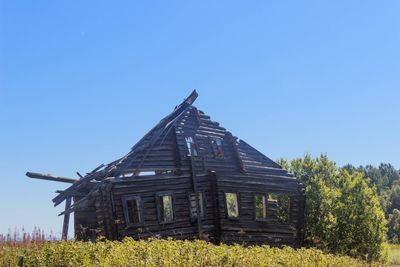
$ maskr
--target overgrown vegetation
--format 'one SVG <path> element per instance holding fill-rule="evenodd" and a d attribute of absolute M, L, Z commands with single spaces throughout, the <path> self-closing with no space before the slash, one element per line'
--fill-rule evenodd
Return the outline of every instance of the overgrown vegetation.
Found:
<path fill-rule="evenodd" d="M 282 166 L 295 174 L 298 179 L 305 185 L 306 203 L 306 214 L 305 245 L 311 248 L 295 250 L 291 248 L 247 247 L 222 245 L 216 246 L 202 241 L 144 240 L 138 241 L 128 238 L 122 242 L 104 241 L 95 243 L 71 241 L 67 242 L 55 242 L 54 237 L 49 236 L 54 242 L 47 242 L 44 233 L 36 228 L 32 234 L 22 232 L 22 238 L 17 231 L 0 236 L 0 263 L 4 266 L 16 266 L 18 255 L 24 255 L 25 266 L 239 266 L 367 266 L 366 262 L 376 265 L 385 258 L 384 244 L 387 238 L 391 243 L 400 243 L 400 172 L 391 165 L 382 163 L 378 168 L 370 165 L 357 167 L 350 165 L 339 167 L 324 154 L 314 159 L 307 155 L 291 161 L 279 160 Z M 400 264 L 400 248 L 395 245 L 388 246 L 389 258 L 392 264 Z M 283 222 L 285 217 L 281 215 Z"/>
<path fill-rule="evenodd" d="M 400 266 L 400 245 L 396 244 L 388 244 L 387 248 L 388 256 L 388 262 L 390 265 L 391 266 Z"/>
<path fill-rule="evenodd" d="M 6 246 L 0 247 L 0 265 L 5 266 L 16 266 L 18 257 L 23 254 L 25 266 L 147 266 L 272 266 L 345 266 L 349 267 L 356 266 L 370 266 L 367 262 L 344 256 L 336 256 L 324 253 L 320 250 L 313 248 L 304 248 L 296 250 L 288 247 L 282 248 L 271 248 L 267 246 L 245 247 L 238 245 L 229 246 L 225 245 L 216 246 L 204 241 L 144 240 L 136 241 L 130 238 L 125 238 L 122 243 L 117 241 L 89 242 L 70 241 L 66 242 L 48 242 L 40 244 L 17 246 Z M 373 263 L 372 266 L 378 266 L 378 263 Z"/>
<path fill-rule="evenodd" d="M 0 246 L 6 246 L 4 245 L 14 246 L 23 244 L 38 243 L 49 241 L 56 241 L 57 239 L 52 232 L 50 234 L 46 234 L 44 231 L 37 227 L 34 227 L 33 231 L 31 232 L 27 232 L 23 227 L 21 232 L 20 230 L 16 228 L 12 231 L 10 228 L 7 234 L 0 234 Z"/>
<path fill-rule="evenodd" d="M 293 172 L 300 181 L 305 185 L 306 205 L 306 220 L 305 239 L 308 244 L 332 252 L 372 260 L 383 258 L 383 245 L 385 241 L 387 231 L 385 218 L 375 189 L 369 186 L 362 172 L 352 171 L 340 168 L 324 154 L 314 160 L 307 154 L 305 157 L 293 160 L 289 162 L 283 160 L 279 162 L 283 167 Z"/>
<path fill-rule="evenodd" d="M 388 238 L 391 243 L 398 244 L 400 243 L 400 177 L 400 171 L 394 168 L 391 164 L 382 163 L 377 167 L 371 166 L 371 165 L 355 167 L 351 165 L 347 165 L 343 167 L 351 173 L 358 172 L 363 173 L 368 184 L 375 189 L 379 196 L 381 205 L 389 222 L 388 225 Z"/>

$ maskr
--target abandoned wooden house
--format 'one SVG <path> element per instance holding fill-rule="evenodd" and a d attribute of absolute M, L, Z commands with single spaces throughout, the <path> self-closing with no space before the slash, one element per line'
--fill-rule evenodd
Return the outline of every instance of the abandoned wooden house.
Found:
<path fill-rule="evenodd" d="M 75 237 L 81 240 L 93 239 L 100 235 L 110 239 L 119 240 L 128 235 L 138 239 L 156 236 L 183 239 L 201 238 L 216 243 L 222 242 L 228 243 L 284 245 L 300 246 L 302 241 L 304 223 L 304 189 L 292 174 L 242 140 L 238 139 L 199 109 L 192 105 L 198 95 L 194 90 L 186 99 L 152 129 L 123 157 L 106 165 L 102 164 L 91 172 L 83 176 L 78 173 L 80 179 L 74 179 L 28 172 L 28 177 L 71 183 L 70 188 L 60 191 L 53 201 L 56 206 L 65 201 L 65 211 L 59 215 L 64 215 L 63 236 L 68 234 L 69 214 L 74 213 Z"/>

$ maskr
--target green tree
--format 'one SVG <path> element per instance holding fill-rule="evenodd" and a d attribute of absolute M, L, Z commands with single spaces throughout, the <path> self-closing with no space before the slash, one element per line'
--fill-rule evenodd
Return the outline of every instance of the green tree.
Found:
<path fill-rule="evenodd" d="M 361 257 L 367 256 L 370 260 L 380 258 L 382 251 L 382 245 L 385 240 L 386 232 L 386 221 L 375 190 L 369 187 L 362 173 L 355 171 L 351 173 L 340 168 L 324 154 L 313 160 L 309 154 L 304 157 L 290 161 L 280 160 L 279 163 L 293 173 L 305 185 L 306 203 L 305 220 L 306 218 L 305 235 L 306 241 L 315 246 L 334 252 Z"/>
<path fill-rule="evenodd" d="M 398 209 L 394 209 L 392 214 L 389 215 L 388 225 L 389 229 L 388 232 L 388 236 L 389 240 L 393 243 L 399 243 L 400 231 L 400 212 Z"/>
<path fill-rule="evenodd" d="M 382 252 L 382 246 L 385 240 L 387 231 L 384 213 L 380 205 L 376 192 L 374 188 L 370 188 L 363 178 L 363 174 L 356 172 L 351 174 L 345 170 L 341 170 L 337 178 L 340 182 L 339 189 L 341 193 L 338 199 L 338 204 L 334 213 L 336 216 L 337 223 L 334 229 L 335 236 L 333 239 L 332 249 L 337 252 L 344 253 L 353 256 L 366 256 L 370 259 L 376 259 L 380 257 Z"/>
<path fill-rule="evenodd" d="M 345 165 L 343 168 L 349 171 L 349 173 L 358 172 L 362 172 L 366 181 L 367 181 L 370 186 L 375 186 L 379 194 L 389 189 L 395 183 L 400 181 L 400 175 L 399 171 L 394 168 L 391 164 L 385 163 L 381 163 L 378 168 L 371 165 L 361 166 L 357 167 L 357 168 L 350 164 Z"/>
<path fill-rule="evenodd" d="M 391 164 L 385 163 L 381 163 L 377 168 L 371 165 L 355 167 L 349 164 L 344 166 L 343 168 L 351 173 L 357 172 L 361 172 L 364 174 L 364 178 L 370 186 L 375 187 L 379 197 L 381 206 L 385 213 L 385 217 L 389 220 L 396 218 L 394 210 L 396 209 L 400 210 L 400 172 L 394 168 Z M 388 239 L 393 243 L 400 243 L 400 232 L 393 228 L 397 225 L 393 223 L 388 223 Z"/>
<path fill-rule="evenodd" d="M 386 201 L 386 212 L 388 215 L 394 212 L 392 211 L 395 209 L 396 209 L 400 210 L 400 183 L 395 183 L 390 189 L 386 191 L 386 196 L 387 200 Z"/>

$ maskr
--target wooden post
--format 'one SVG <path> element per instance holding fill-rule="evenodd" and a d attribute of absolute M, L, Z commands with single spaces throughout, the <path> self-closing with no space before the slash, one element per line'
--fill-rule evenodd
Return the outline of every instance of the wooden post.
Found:
<path fill-rule="evenodd" d="M 24 267 L 24 257 L 25 256 L 22 255 L 18 256 L 18 260 L 17 265 L 19 267 Z"/>
<path fill-rule="evenodd" d="M 195 163 L 194 155 L 193 151 L 195 151 L 195 145 L 194 143 L 190 143 L 192 153 L 191 153 L 190 157 L 191 163 L 192 181 L 193 185 L 193 189 L 195 196 L 196 207 L 197 221 L 198 231 L 199 239 L 203 239 L 202 223 L 201 218 L 202 220 L 201 215 L 200 210 L 201 212 L 199 197 L 199 193 L 197 190 L 196 178 Z"/>
<path fill-rule="evenodd" d="M 219 198 L 217 177 L 217 175 L 215 171 L 211 170 L 209 173 L 211 180 L 211 192 L 213 197 L 214 203 L 213 201 L 214 211 L 214 222 L 215 228 L 214 232 L 215 238 L 215 244 L 219 244 L 221 240 L 221 224 L 220 217 Z"/>
<path fill-rule="evenodd" d="M 65 211 L 64 216 L 63 226 L 62 233 L 62 240 L 67 240 L 68 233 L 68 229 L 70 216 L 70 212 L 67 212 L 71 206 L 71 196 L 68 196 L 66 199 Z"/>

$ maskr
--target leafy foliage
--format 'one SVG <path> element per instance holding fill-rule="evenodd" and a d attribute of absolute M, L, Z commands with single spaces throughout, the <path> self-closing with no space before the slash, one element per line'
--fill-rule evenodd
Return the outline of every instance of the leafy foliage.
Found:
<path fill-rule="evenodd" d="M 373 167 L 375 166 L 370 165 L 355 167 L 349 164 L 344 166 L 343 169 L 345 169 L 352 173 L 357 171 L 363 173 L 366 180 L 370 186 L 376 187 L 378 193 L 380 193 L 391 188 L 394 183 L 400 181 L 400 175 L 399 171 L 394 168 L 391 164 L 386 163 L 382 163 L 377 167 Z"/>
<path fill-rule="evenodd" d="M 397 223 L 395 223 L 396 219 L 399 216 L 395 210 L 400 210 L 400 171 L 396 170 L 391 164 L 381 163 L 378 167 L 374 167 L 370 165 L 364 166 L 355 167 L 351 165 L 347 165 L 342 167 L 351 173 L 356 172 L 362 172 L 366 181 L 375 189 L 379 195 L 380 202 L 383 209 L 386 217 L 389 221 L 388 228 L 388 237 L 390 242 L 395 243 L 400 243 L 400 232 L 397 228 Z"/>
<path fill-rule="evenodd" d="M 289 223 L 290 220 L 289 215 L 290 204 L 289 203 L 290 201 L 288 196 L 284 195 L 277 195 L 277 215 L 276 213 L 279 222 L 284 223 Z"/>
<path fill-rule="evenodd" d="M 355 171 L 351 173 L 336 166 L 335 162 L 329 160 L 325 154 L 313 160 L 308 154 L 304 158 L 300 158 L 290 161 L 280 160 L 280 164 L 295 174 L 298 179 L 305 185 L 306 203 L 306 212 L 305 216 L 306 222 L 305 235 L 306 241 L 313 245 L 336 253 L 340 253 L 358 257 L 366 257 L 370 260 L 382 257 L 383 245 L 387 231 L 385 218 L 376 191 L 369 187 L 362 173 Z"/>
<path fill-rule="evenodd" d="M 394 209 L 392 214 L 389 215 L 389 220 L 388 224 L 389 228 L 388 235 L 389 239 L 394 243 L 399 243 L 400 229 L 400 212 L 398 209 Z"/>
<path fill-rule="evenodd" d="M 60 242 L 49 242 L 42 244 L 35 244 L 16 247 L 0 247 L 0 266 L 16 266 L 19 255 L 23 255 L 25 260 L 25 266 L 101 266 L 184 266 L 294 266 L 346 266 L 350 267 L 357 266 L 371 266 L 366 262 L 345 256 L 335 256 L 314 248 L 302 248 L 297 250 L 288 247 L 280 248 L 272 248 L 267 246 L 245 247 L 238 245 L 229 246 L 225 245 L 216 246 L 204 241 L 150 240 L 144 240 L 136 241 L 130 238 L 126 238 L 121 242 L 117 241 L 83 242 L 74 241 Z M 373 263 L 372 266 L 381 266 L 381 263 Z"/>

